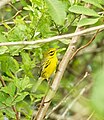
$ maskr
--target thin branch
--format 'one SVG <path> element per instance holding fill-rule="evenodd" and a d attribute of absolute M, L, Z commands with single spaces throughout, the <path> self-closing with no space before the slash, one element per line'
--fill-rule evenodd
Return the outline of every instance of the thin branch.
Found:
<path fill-rule="evenodd" d="M 85 92 L 86 88 L 84 87 L 80 92 L 78 96 L 70 103 L 72 104 L 69 104 L 69 105 L 62 115 L 61 117 L 64 118 L 67 113 L 72 107 L 76 102 L 83 94 Z"/>
<path fill-rule="evenodd" d="M 16 120 L 19 120 L 19 116 L 15 106 L 13 104 L 12 106 L 12 110 L 15 112 Z M 3 87 L 7 86 L 6 85 L 6 84 L 2 77 L 0 75 L 0 80 Z"/>
<path fill-rule="evenodd" d="M 72 86 L 74 86 L 74 88 L 72 88 L 66 96 L 53 108 L 48 114 L 45 118 L 45 119 L 49 118 L 49 117 L 53 112 L 59 108 L 59 106 L 66 102 L 68 100 L 70 95 L 73 91 L 75 87 L 76 87 L 81 83 L 82 83 L 83 80 L 88 76 L 88 72 L 86 72 L 84 76 L 76 83 Z"/>
<path fill-rule="evenodd" d="M 94 110 L 86 120 L 90 120 L 94 114 L 95 112 Z"/>
<path fill-rule="evenodd" d="M 11 21 L 9 22 L 4 22 L 9 25 L 15 24 L 15 22 Z M 30 23 L 32 22 L 30 21 L 25 21 L 25 23 L 29 24 Z M 3 22 L 0 22 L 0 26 L 4 25 L 3 24 Z M 21 11 L 18 12 L 18 13 L 19 14 Z M 5 21 L 9 20 L 8 19 L 7 20 L 3 20 Z M 11 19 L 13 18 L 10 18 L 9 21 Z M 16 14 L 17 16 L 17 13 Z M 13 17 L 14 17 L 14 16 L 13 15 Z"/>
<path fill-rule="evenodd" d="M 0 75 L 0 80 L 3 87 L 7 86 L 6 85 L 4 81 Z"/>
<path fill-rule="evenodd" d="M 46 113 L 51 102 L 51 101 L 55 94 L 57 90 L 63 75 L 69 61 L 71 57 L 75 51 L 77 42 L 78 42 L 79 38 L 79 36 L 77 35 L 78 36 L 74 36 L 71 41 L 63 57 L 63 58 L 60 63 L 58 67 L 58 70 L 53 81 L 51 88 L 46 95 L 45 99 L 44 97 L 44 103 L 42 107 L 41 105 L 41 109 L 39 109 L 36 116 L 33 120 L 43 120 Z M 80 28 L 76 28 L 76 30 L 74 34 L 77 32 L 78 33 L 78 32 L 82 32 Z M 64 37 L 66 36 L 64 35 L 63 35 Z M 68 34 L 67 36 L 69 37 Z M 82 19 L 82 16 L 81 17 Z"/>
<path fill-rule="evenodd" d="M 46 95 L 44 99 L 44 103 L 42 107 L 41 105 L 41 109 L 39 109 L 36 116 L 33 120 L 43 120 L 45 116 L 51 102 L 51 101 L 55 94 L 58 88 L 63 75 L 68 63 L 69 62 L 71 57 L 72 57 L 75 52 L 76 48 L 76 45 L 79 39 L 79 34 L 78 34 L 75 36 L 75 33 L 80 33 L 82 33 L 81 29 L 77 27 L 75 32 L 74 34 L 74 37 L 72 37 L 72 40 L 71 40 L 69 45 L 60 63 L 58 67 L 58 70 L 56 74 L 52 84 L 51 87 L 51 88 Z M 62 38 L 62 36 L 67 37 L 65 36 L 69 37 L 69 34 L 67 35 L 62 35 L 61 37 Z M 85 16 L 81 15 L 81 19 Z M 58 40 L 59 39 L 60 39 L 60 36 L 58 36 Z M 89 29 L 92 31 L 90 27 Z M 83 30 L 84 32 L 87 30 Z M 57 38 L 57 35 L 56 37 L 53 39 Z M 98 30 L 97 28 L 96 30 Z"/>
<path fill-rule="evenodd" d="M 104 29 L 104 25 L 99 25 L 101 26 L 92 27 L 81 31 L 81 30 L 74 33 L 62 35 L 56 36 L 49 38 L 43 39 L 32 41 L 27 41 L 13 42 L 6 42 L 0 43 L 0 46 L 9 46 L 22 45 L 33 45 L 41 43 L 45 43 L 50 42 L 57 40 L 66 38 L 70 38 L 80 36 L 84 34 L 85 33 L 91 32 L 99 29 Z M 74 41 L 73 39 L 73 45 L 74 43 L 75 39 Z"/>
<path fill-rule="evenodd" d="M 70 59 L 71 61 L 74 57 L 78 52 L 91 44 L 97 35 L 99 31 L 99 28 L 96 33 L 87 44 L 84 45 L 77 49 Z"/>

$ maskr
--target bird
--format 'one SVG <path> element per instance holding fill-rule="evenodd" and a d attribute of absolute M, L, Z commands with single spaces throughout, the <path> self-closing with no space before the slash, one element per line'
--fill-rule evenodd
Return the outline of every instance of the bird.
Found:
<path fill-rule="evenodd" d="M 55 71 L 58 63 L 58 60 L 56 52 L 57 51 L 56 48 L 51 48 L 46 52 L 45 52 L 43 60 L 42 67 L 40 75 L 40 77 L 39 77 L 37 82 L 34 88 L 34 92 L 36 92 L 39 86 L 42 82 L 42 81 L 46 79 L 48 82 L 49 79 Z"/>

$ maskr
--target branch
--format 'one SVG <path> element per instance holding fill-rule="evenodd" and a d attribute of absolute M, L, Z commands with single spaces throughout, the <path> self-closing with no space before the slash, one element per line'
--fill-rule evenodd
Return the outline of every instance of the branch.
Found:
<path fill-rule="evenodd" d="M 75 51 L 77 42 L 78 42 L 79 38 L 79 37 L 78 35 L 80 34 L 77 34 L 75 37 L 75 34 L 71 41 L 63 57 L 63 58 L 60 63 L 58 67 L 58 70 L 56 74 L 50 90 L 49 90 L 44 99 L 44 101 L 42 100 L 43 105 L 42 103 L 40 107 L 40 108 L 37 113 L 37 114 L 33 120 L 43 120 L 46 113 L 50 104 L 52 99 L 54 96 L 57 90 L 63 75 L 68 63 L 69 62 L 71 57 Z M 81 33 L 82 32 L 80 28 L 77 27 L 75 33 L 72 34 Z M 81 20 L 83 16 L 82 14 L 81 18 Z M 64 36 L 65 39 L 65 35 L 63 35 L 61 36 Z M 68 35 L 66 35 L 68 37 L 70 36 Z M 91 30 L 90 27 L 89 29 Z M 85 31 L 84 29 L 83 31 Z M 60 39 L 59 37 L 58 39 Z"/>
<path fill-rule="evenodd" d="M 96 33 L 93 37 L 92 37 L 90 41 L 86 44 L 77 49 L 70 59 L 71 61 L 74 57 L 78 52 L 91 44 L 97 35 L 99 31 L 98 29 Z"/>
<path fill-rule="evenodd" d="M 8 25 L 12 25 L 16 23 L 12 21 L 8 22 L 5 22 L 9 19 L 5 20 L 3 21 Z M 21 12 L 22 11 L 18 11 L 18 13 L 14 14 L 16 15 L 11 18 L 9 20 L 15 17 L 15 16 Z M 32 22 L 30 21 L 23 21 L 28 24 Z M 0 22 L 0 26 L 4 25 L 3 24 L 3 22 Z"/>
<path fill-rule="evenodd" d="M 83 94 L 85 92 L 86 88 L 84 87 L 80 92 L 78 96 L 70 103 L 72 104 L 69 104 L 69 105 L 62 115 L 61 117 L 64 118 L 67 113 L 72 107 L 76 102 Z"/>
<path fill-rule="evenodd" d="M 85 34 L 86 30 L 88 31 L 86 32 L 90 31 L 91 33 L 92 29 L 92 28 L 87 29 L 82 31 L 81 30 L 81 29 L 77 27 L 75 33 L 65 35 L 59 36 L 57 36 L 53 37 L 55 41 L 56 37 L 58 39 L 66 38 L 70 37 L 70 35 L 74 34 L 73 38 L 71 35 L 72 39 L 73 40 L 71 40 L 69 45 L 60 63 L 58 67 L 58 70 L 56 74 L 53 82 L 51 86 L 51 88 L 48 92 L 44 98 L 41 103 L 42 103 L 37 113 L 37 114 L 33 120 L 43 120 L 45 116 L 51 102 L 51 101 L 55 94 L 58 88 L 63 75 L 68 63 L 69 62 L 71 57 L 72 57 L 75 52 L 77 43 L 79 39 L 79 34 L 80 32 L 80 36 L 84 31 Z M 85 16 L 81 15 L 81 19 Z M 95 27 L 93 27 L 94 29 L 95 31 Z M 53 40 L 52 37 L 51 40 Z M 97 28 L 96 30 L 98 30 Z M 104 25 L 103 26 L 104 28 Z M 98 26 L 97 27 L 98 29 Z"/>
<path fill-rule="evenodd" d="M 84 82 L 84 79 L 88 76 L 88 72 L 86 72 L 84 76 L 76 83 L 74 84 L 72 89 L 71 89 L 67 95 L 65 95 L 63 99 L 50 111 L 45 118 L 46 119 L 48 119 L 51 114 L 56 110 L 64 103 L 66 103 L 69 98 L 70 98 L 70 94 L 74 91 L 74 88 L 78 86 L 79 84 L 80 86 L 80 82 L 81 84 L 83 80 Z"/>
<path fill-rule="evenodd" d="M 20 120 L 19 119 L 18 111 L 17 111 L 15 106 L 13 104 L 12 106 L 12 110 L 15 112 L 16 120 Z M 0 75 L 0 80 L 3 87 L 7 86 L 6 85 L 6 84 L 2 77 Z"/>
<path fill-rule="evenodd" d="M 13 42 L 6 42 L 0 43 L 0 46 L 9 46 L 22 45 L 33 45 L 41 43 L 45 43 L 54 41 L 62 39 L 75 37 L 80 36 L 86 33 L 94 31 L 100 29 L 104 29 L 104 25 L 100 25 L 100 26 L 93 27 L 83 30 L 78 31 L 74 33 L 62 35 L 56 36 L 50 38 L 42 39 L 31 41 L 27 41 Z M 73 41 L 74 43 L 74 40 Z"/>

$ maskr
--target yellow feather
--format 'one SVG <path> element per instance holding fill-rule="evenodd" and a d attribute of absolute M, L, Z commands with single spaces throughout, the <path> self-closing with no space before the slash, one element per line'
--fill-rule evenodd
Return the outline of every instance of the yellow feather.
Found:
<path fill-rule="evenodd" d="M 44 56 L 45 56 L 44 61 L 42 65 L 42 69 L 41 74 L 35 86 L 35 88 L 34 92 L 36 92 L 36 91 L 43 80 L 46 79 L 48 80 L 56 69 L 58 61 L 56 53 L 56 49 L 54 48 L 50 48 L 46 53 Z"/>

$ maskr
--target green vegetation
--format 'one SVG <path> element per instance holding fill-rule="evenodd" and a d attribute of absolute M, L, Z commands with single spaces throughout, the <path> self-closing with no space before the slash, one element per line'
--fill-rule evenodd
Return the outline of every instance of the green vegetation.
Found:
<path fill-rule="evenodd" d="M 20 116 L 20 120 L 31 120 L 33 113 L 36 114 L 42 99 L 46 93 L 49 89 L 53 79 L 54 79 L 54 75 L 50 79 L 50 83 L 44 80 L 35 93 L 31 92 L 35 89 L 34 87 L 39 77 L 41 69 L 41 64 L 44 56 L 44 52 L 51 48 L 58 48 L 57 54 L 59 62 L 61 61 L 71 41 L 71 38 L 58 39 L 53 41 L 44 42 L 45 39 L 66 34 L 74 33 L 76 29 L 80 27 L 80 31 L 89 28 L 99 26 L 104 24 L 104 0 L 84 0 L 80 1 L 74 0 L 75 1 L 67 0 L 12 0 L 0 8 L 0 82 L 0 120 L 4 119 L 6 117 L 11 120 L 18 120 L 18 113 Z M 104 120 L 104 104 L 103 106 L 104 98 L 104 47 L 104 26 L 103 29 L 100 29 L 93 42 L 85 48 L 78 52 L 74 58 L 69 62 L 62 78 L 60 84 L 56 93 L 49 107 L 46 115 L 46 119 L 53 120 L 61 119 L 64 116 L 63 120 L 70 118 L 70 120 Z M 76 45 L 75 45 L 77 49 L 86 44 L 90 41 L 96 32 L 94 30 L 91 32 L 87 32 L 81 35 Z M 37 41 L 41 40 L 41 42 L 36 44 L 23 44 L 26 42 L 32 43 Z M 13 43 L 12 42 L 18 43 L 15 45 L 8 45 Z M 7 43 L 7 45 L 1 45 L 1 43 Z M 62 102 L 58 108 L 58 103 Z M 52 112 L 53 108 L 57 109 Z M 24 43 L 19 45 L 19 42 Z M 5 3 L 5 0 L 1 0 L 2 1 Z M 68 110 L 65 114 L 65 112 L 68 108 Z M 57 68 L 56 72 L 59 70 Z M 51 111 L 52 113 L 48 115 Z"/>

